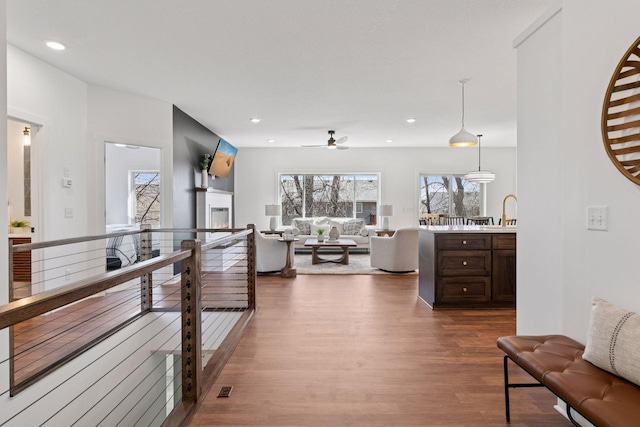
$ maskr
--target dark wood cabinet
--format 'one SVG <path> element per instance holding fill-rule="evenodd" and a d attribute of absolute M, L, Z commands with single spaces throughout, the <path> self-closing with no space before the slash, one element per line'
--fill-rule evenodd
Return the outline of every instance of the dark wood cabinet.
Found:
<path fill-rule="evenodd" d="M 31 251 L 25 251 L 23 252 L 18 252 L 13 254 L 12 263 L 11 267 L 12 271 L 10 287 L 10 299 L 12 300 L 25 297 L 31 295 L 32 265 Z M 26 244 L 31 243 L 31 237 L 11 237 L 9 240 L 11 245 Z"/>
<path fill-rule="evenodd" d="M 419 247 L 419 297 L 433 308 L 515 308 L 516 254 L 516 233 L 440 233 L 421 230 Z"/>

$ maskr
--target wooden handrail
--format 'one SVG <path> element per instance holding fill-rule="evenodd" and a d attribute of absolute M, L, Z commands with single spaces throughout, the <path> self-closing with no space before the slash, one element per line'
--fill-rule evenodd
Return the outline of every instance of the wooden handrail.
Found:
<path fill-rule="evenodd" d="M 13 252 L 23 252 L 32 250 L 78 243 L 82 243 L 122 236 L 140 234 L 146 232 L 156 233 L 177 232 L 183 233 L 220 232 L 236 233 L 228 237 L 231 240 L 240 236 L 246 235 L 252 232 L 251 230 L 234 228 L 216 229 L 199 228 L 189 229 L 161 228 L 153 228 L 151 229 L 144 229 L 138 230 L 117 232 L 100 235 L 78 237 L 41 242 L 18 244 L 13 246 Z M 219 242 L 228 238 L 222 237 L 211 242 Z"/>
<path fill-rule="evenodd" d="M 69 304 L 103 291 L 156 270 L 187 258 L 191 255 L 190 251 L 177 251 L 172 253 L 159 256 L 146 261 L 140 262 L 129 268 L 99 274 L 72 284 L 63 286 L 53 289 L 0 306 L 0 330 Z"/>

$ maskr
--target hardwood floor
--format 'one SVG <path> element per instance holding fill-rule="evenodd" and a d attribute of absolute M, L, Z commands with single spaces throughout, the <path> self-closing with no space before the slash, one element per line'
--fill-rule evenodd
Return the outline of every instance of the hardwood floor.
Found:
<path fill-rule="evenodd" d="M 257 283 L 258 312 L 222 373 L 191 422 L 192 426 L 238 425 L 305 426 L 564 426 L 572 425 L 554 410 L 555 397 L 543 388 L 512 390 L 512 423 L 505 423 L 502 366 L 502 352 L 495 346 L 496 337 L 515 334 L 515 312 L 511 310 L 432 310 L 417 298 L 417 276 L 373 275 L 359 276 L 300 275 L 294 279 L 283 279 L 277 276 L 260 276 Z M 215 398 L 221 386 L 234 386 L 230 398 Z M 528 376 L 515 368 L 510 371 L 517 381 L 527 381 Z"/>

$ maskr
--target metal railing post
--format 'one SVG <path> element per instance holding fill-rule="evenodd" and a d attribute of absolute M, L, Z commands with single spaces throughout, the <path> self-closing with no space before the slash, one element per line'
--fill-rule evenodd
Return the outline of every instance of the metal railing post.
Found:
<path fill-rule="evenodd" d="M 152 274 L 151 272 L 142 276 L 140 281 L 141 287 L 141 310 L 143 312 L 152 310 L 153 306 L 152 281 Z M 140 261 L 144 261 L 152 258 L 152 242 L 151 225 L 147 224 L 141 224 L 140 243 L 139 241 L 140 249 Z"/>
<path fill-rule="evenodd" d="M 255 228 L 255 224 L 248 224 L 247 228 L 252 230 L 253 232 L 247 236 L 247 275 L 248 309 L 255 309 L 255 304 L 256 300 L 255 293 L 255 287 L 257 278 L 256 263 Z"/>
<path fill-rule="evenodd" d="M 197 239 L 193 240 L 185 240 L 181 242 L 181 251 L 192 250 L 192 255 L 181 262 L 181 301 L 182 335 L 182 389 L 183 401 L 196 403 L 201 395 L 202 379 L 202 350 L 201 327 L 201 242 Z"/>

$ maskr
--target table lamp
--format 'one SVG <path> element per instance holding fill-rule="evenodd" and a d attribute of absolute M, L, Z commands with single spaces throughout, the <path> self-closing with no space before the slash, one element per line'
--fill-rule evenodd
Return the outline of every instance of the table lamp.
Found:
<path fill-rule="evenodd" d="M 391 205 L 380 205 L 379 208 L 379 214 L 382 218 L 382 229 L 385 230 L 389 230 L 389 217 L 393 215 L 393 206 Z"/>
<path fill-rule="evenodd" d="M 265 205 L 265 215 L 267 216 L 271 216 L 270 223 L 270 230 L 274 232 L 277 228 L 277 216 L 281 215 L 281 206 L 279 205 Z"/>

